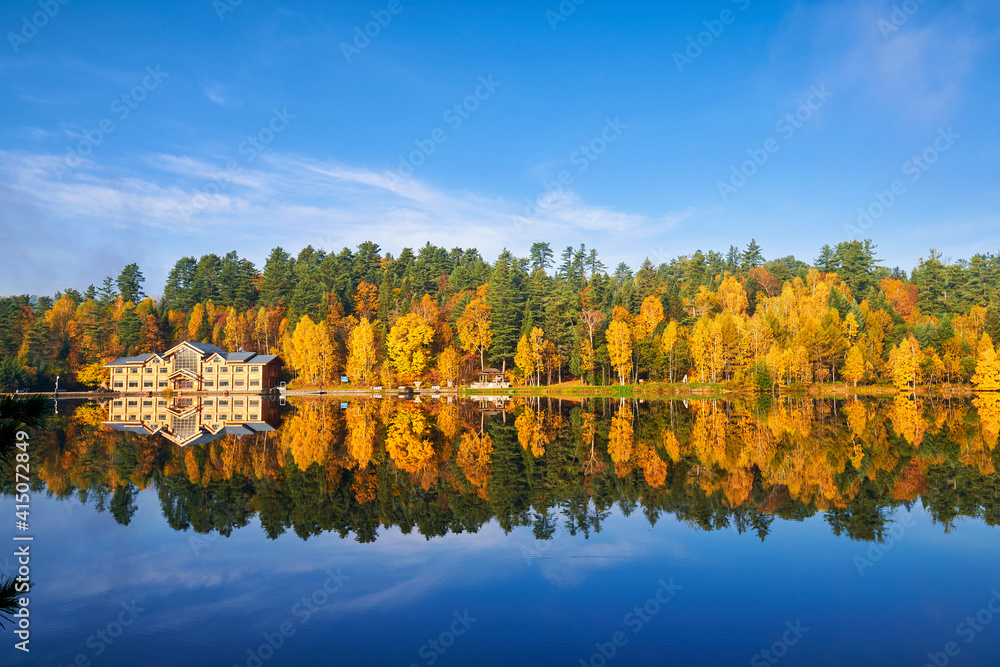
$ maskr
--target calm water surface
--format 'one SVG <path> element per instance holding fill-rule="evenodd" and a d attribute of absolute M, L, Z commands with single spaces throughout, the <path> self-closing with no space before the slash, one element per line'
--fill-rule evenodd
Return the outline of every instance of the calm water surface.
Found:
<path fill-rule="evenodd" d="M 242 427 L 234 427 L 235 406 L 225 406 L 229 428 L 215 432 L 221 405 L 168 405 L 135 406 L 65 405 L 32 440 L 33 630 L 30 656 L 14 650 L 10 628 L 2 632 L 6 664 L 86 665 L 748 665 L 1000 665 L 1000 589 L 997 454 L 1000 414 L 997 397 L 982 397 L 973 403 L 784 401 L 770 403 L 565 401 L 478 403 L 305 400 L 283 407 L 265 405 Z M 5 479 L 3 506 L 13 522 L 14 502 Z M 152 436 L 131 423 L 165 426 Z"/>

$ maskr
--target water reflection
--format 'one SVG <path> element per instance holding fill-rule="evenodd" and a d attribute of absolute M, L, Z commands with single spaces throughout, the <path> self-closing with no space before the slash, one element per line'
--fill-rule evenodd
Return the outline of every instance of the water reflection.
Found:
<path fill-rule="evenodd" d="M 115 431 L 151 435 L 158 434 L 180 446 L 206 445 L 224 435 L 240 436 L 273 431 L 280 421 L 279 409 L 275 399 L 264 396 L 236 395 L 232 397 L 220 395 L 179 398 L 126 396 L 108 402 L 108 416 L 103 425 Z"/>
<path fill-rule="evenodd" d="M 87 404 L 54 419 L 54 427 L 35 441 L 39 477 L 57 498 L 75 498 L 111 512 L 120 523 L 130 522 L 138 490 L 154 487 L 170 527 L 227 534 L 258 516 L 266 534 L 272 538 L 290 530 L 303 538 L 331 531 L 364 542 L 374 541 L 383 527 L 398 526 L 405 534 L 415 530 L 429 538 L 453 532 L 474 532 L 493 519 L 505 530 L 531 525 L 539 539 L 551 535 L 560 513 L 570 534 L 600 532 L 603 519 L 616 504 L 626 516 L 640 510 L 651 525 L 667 513 L 706 531 L 732 526 L 765 539 L 775 518 L 798 521 L 821 512 L 835 534 L 863 540 L 883 540 L 891 510 L 921 500 L 946 533 L 960 516 L 978 517 L 991 526 L 997 523 L 996 445 L 1000 431 L 1000 396 L 986 395 L 969 402 L 918 402 L 902 397 L 889 401 L 784 400 L 769 404 L 711 401 L 689 403 L 537 399 L 488 403 L 435 401 L 359 400 L 345 404 L 318 399 L 292 401 L 279 426 L 275 406 L 263 402 L 253 428 L 246 428 L 250 405 L 240 424 L 232 424 L 233 406 L 205 405 L 136 405 L 135 420 L 114 419 L 130 406 Z M 182 431 L 176 423 L 193 417 L 200 431 Z"/>

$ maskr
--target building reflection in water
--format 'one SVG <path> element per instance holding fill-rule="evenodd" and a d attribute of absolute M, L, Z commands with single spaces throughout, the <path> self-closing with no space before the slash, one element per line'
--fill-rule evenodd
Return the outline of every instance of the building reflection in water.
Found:
<path fill-rule="evenodd" d="M 275 398 L 255 395 L 224 396 L 216 394 L 211 396 L 168 398 L 162 396 L 144 397 L 133 396 L 117 398 L 108 402 L 108 420 L 102 423 L 113 430 L 151 435 L 158 434 L 182 447 L 209 443 L 224 435 L 248 435 L 275 431 L 280 423 L 280 409 Z"/>

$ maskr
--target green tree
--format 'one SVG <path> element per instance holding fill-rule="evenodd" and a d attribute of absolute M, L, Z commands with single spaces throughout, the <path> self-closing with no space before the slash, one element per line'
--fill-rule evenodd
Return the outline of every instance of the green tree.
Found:
<path fill-rule="evenodd" d="M 746 270 L 759 267 L 763 265 L 765 261 L 761 248 L 753 238 L 741 256 L 741 267 Z"/>
<path fill-rule="evenodd" d="M 116 281 L 118 292 L 126 302 L 138 303 L 145 295 L 142 289 L 142 285 L 145 279 L 136 263 L 132 263 L 125 266 Z"/>

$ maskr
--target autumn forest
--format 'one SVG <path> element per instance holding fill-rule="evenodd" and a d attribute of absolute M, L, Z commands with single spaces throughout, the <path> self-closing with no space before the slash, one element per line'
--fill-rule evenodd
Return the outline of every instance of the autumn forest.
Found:
<path fill-rule="evenodd" d="M 242 348 L 282 355 L 292 387 L 330 386 L 347 375 L 351 386 L 462 382 L 488 366 L 504 370 L 517 385 L 545 385 L 570 381 L 593 385 L 677 382 L 715 383 L 752 392 L 821 383 L 893 385 L 901 390 L 970 383 L 979 390 L 1000 390 L 1000 366 L 993 341 L 1000 335 L 1000 256 L 978 254 L 970 260 L 947 261 L 933 250 L 911 272 L 884 267 L 871 241 L 849 241 L 823 247 L 812 263 L 789 257 L 769 259 L 753 240 L 743 249 L 732 246 L 726 253 L 701 251 L 656 263 L 647 258 L 635 271 L 623 262 L 610 270 L 594 249 L 567 247 L 557 256 L 548 243 L 535 243 L 525 259 L 504 250 L 491 264 L 474 249 L 444 249 L 430 244 L 392 256 L 370 241 L 335 254 L 307 247 L 295 256 L 275 247 L 261 269 L 234 253 L 180 258 L 171 270 L 160 297 L 146 296 L 143 273 L 136 264 L 81 291 L 72 287 L 50 297 L 11 296 L 0 298 L 0 386 L 46 388 L 60 374 L 64 388 L 97 388 L 105 378 L 104 362 L 119 356 L 163 350 L 183 340 L 210 342 L 231 351 Z"/>

